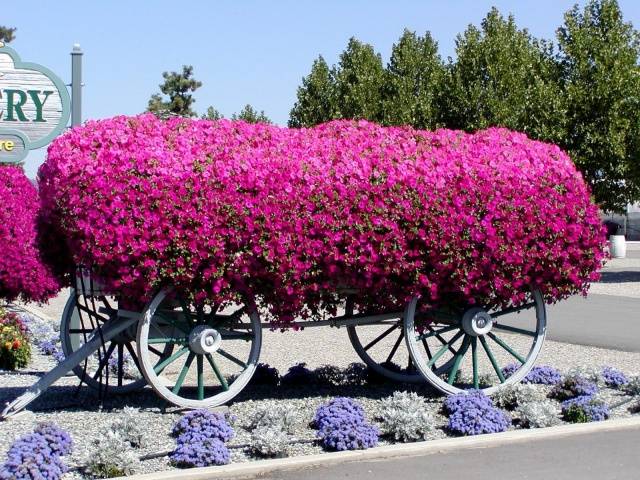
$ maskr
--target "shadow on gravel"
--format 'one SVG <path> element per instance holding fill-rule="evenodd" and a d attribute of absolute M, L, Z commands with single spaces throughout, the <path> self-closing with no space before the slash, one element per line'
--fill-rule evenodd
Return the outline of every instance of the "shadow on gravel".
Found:
<path fill-rule="evenodd" d="M 601 271 L 601 278 L 599 283 L 619 283 L 640 282 L 640 271 Z"/>

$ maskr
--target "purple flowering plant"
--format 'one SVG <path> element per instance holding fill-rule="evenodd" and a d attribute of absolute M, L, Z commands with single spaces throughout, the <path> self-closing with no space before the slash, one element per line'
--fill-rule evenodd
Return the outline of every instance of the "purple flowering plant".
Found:
<path fill-rule="evenodd" d="M 204 467 L 215 465 L 224 465 L 229 463 L 230 459 L 230 454 L 228 449 L 224 443 L 218 438 L 204 437 L 198 439 L 198 441 L 194 441 L 195 439 L 186 434 L 180 436 L 177 441 L 177 447 L 169 456 L 171 462 L 174 466 L 182 468 Z"/>
<path fill-rule="evenodd" d="M 608 406 L 603 401 L 595 399 L 592 395 L 582 395 L 577 397 L 568 399 L 561 403 L 563 419 L 572 423 L 582 423 L 607 420 L 610 414 Z"/>
<path fill-rule="evenodd" d="M 629 380 L 625 374 L 619 370 L 614 368 L 610 366 L 605 366 L 602 370 L 602 380 L 604 381 L 605 385 L 611 388 L 619 388 L 629 383 Z"/>
<path fill-rule="evenodd" d="M 365 449 L 377 445 L 380 433 L 378 428 L 366 422 L 364 411 L 358 403 L 346 397 L 337 397 L 318 408 L 314 417 L 313 424 L 318 430 L 317 435 L 324 448 L 331 450 L 342 450 Z"/>
<path fill-rule="evenodd" d="M 223 414 L 203 409 L 198 409 L 187 413 L 181 417 L 171 430 L 174 437 L 180 437 L 187 434 L 186 441 L 190 438 L 196 439 L 209 438 L 215 438 L 223 442 L 230 440 L 234 435 L 234 430 L 228 423 Z"/>
<path fill-rule="evenodd" d="M 507 430 L 511 423 L 509 416 L 503 411 L 495 407 L 491 399 L 480 390 L 472 389 L 447 397 L 443 403 L 443 409 L 449 416 L 447 427 L 449 431 L 461 435 L 476 435 L 480 434 L 501 432 Z"/>
<path fill-rule="evenodd" d="M 553 388 L 549 395 L 557 400 L 562 401 L 581 396 L 592 397 L 598 392 L 598 386 L 594 383 L 580 376 L 568 376 Z"/>

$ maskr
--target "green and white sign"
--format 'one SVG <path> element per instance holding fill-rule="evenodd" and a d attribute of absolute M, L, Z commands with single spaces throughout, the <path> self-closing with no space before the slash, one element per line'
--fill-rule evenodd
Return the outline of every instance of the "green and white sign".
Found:
<path fill-rule="evenodd" d="M 0 162 L 13 163 L 22 161 L 29 151 L 46 145 L 62 132 L 67 125 L 70 114 L 70 98 L 66 87 L 60 78 L 48 69 L 38 64 L 23 62 L 14 50 L 0 42 Z"/>

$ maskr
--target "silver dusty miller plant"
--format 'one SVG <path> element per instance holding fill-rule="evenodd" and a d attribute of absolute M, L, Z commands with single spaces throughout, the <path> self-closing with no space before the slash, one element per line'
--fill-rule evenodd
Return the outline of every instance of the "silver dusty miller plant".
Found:
<path fill-rule="evenodd" d="M 131 447 L 130 443 L 119 434 L 111 430 L 108 430 L 96 438 L 92 442 L 92 449 L 85 461 L 85 470 L 95 478 L 109 478 L 132 474 L 139 465 L 139 461 L 138 457 Z"/>
<path fill-rule="evenodd" d="M 414 441 L 427 438 L 428 434 L 434 430 L 434 422 L 433 418 L 427 409 L 427 405 L 424 399 L 413 392 L 394 392 L 394 394 L 381 400 L 378 417 L 380 421 L 382 432 L 392 437 L 398 441 Z"/>
<path fill-rule="evenodd" d="M 247 426 L 248 430 L 254 430 L 259 428 L 278 429 L 286 432 L 291 433 L 298 422 L 298 413 L 297 409 L 284 405 L 276 403 L 268 403 L 257 410 L 250 415 Z"/>
<path fill-rule="evenodd" d="M 580 364 L 580 365 L 575 366 L 568 371 L 565 378 L 574 378 L 581 377 L 587 379 L 587 380 L 596 384 L 603 384 L 602 371 L 602 367 L 593 366 L 593 365 Z"/>
<path fill-rule="evenodd" d="M 628 383 L 622 387 L 625 393 L 632 396 L 640 396 L 640 376 L 635 376 L 630 378 Z"/>
<path fill-rule="evenodd" d="M 259 426 L 253 430 L 249 444 L 249 448 L 251 452 L 259 456 L 270 457 L 282 456 L 286 455 L 289 443 L 289 437 L 286 432 L 278 426 Z"/>
<path fill-rule="evenodd" d="M 529 402 L 521 404 L 517 407 L 516 412 L 521 421 L 523 426 L 530 428 L 543 428 L 561 424 L 560 416 L 560 410 L 557 404 L 547 399 L 541 401 Z"/>
<path fill-rule="evenodd" d="M 114 432 L 118 434 L 135 448 L 141 448 L 144 444 L 144 431 L 142 427 L 143 423 L 139 411 L 135 408 L 129 407 L 125 407 L 121 413 L 117 417 L 115 421 L 110 425 L 110 429 Z"/>
<path fill-rule="evenodd" d="M 531 384 L 526 384 L 518 383 L 516 384 L 508 385 L 500 389 L 495 393 L 491 397 L 497 407 L 503 408 L 508 410 L 512 410 L 519 406 L 522 406 L 529 403 L 535 403 L 544 401 L 546 397 L 546 393 L 535 385 Z"/>

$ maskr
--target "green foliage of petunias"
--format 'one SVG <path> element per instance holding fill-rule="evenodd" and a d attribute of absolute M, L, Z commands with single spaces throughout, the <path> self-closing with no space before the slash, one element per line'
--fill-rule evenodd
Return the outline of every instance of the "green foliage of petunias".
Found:
<path fill-rule="evenodd" d="M 624 21 L 618 3 L 614 0 L 592 0 L 581 10 L 576 6 L 565 14 L 565 24 L 558 30 L 559 54 L 567 106 L 567 134 L 562 144 L 569 152 L 586 179 L 591 184 L 597 202 L 604 208 L 610 210 L 622 210 L 628 202 L 637 201 L 640 197 L 640 72 L 638 64 L 640 52 L 640 36 L 630 23 Z"/>

